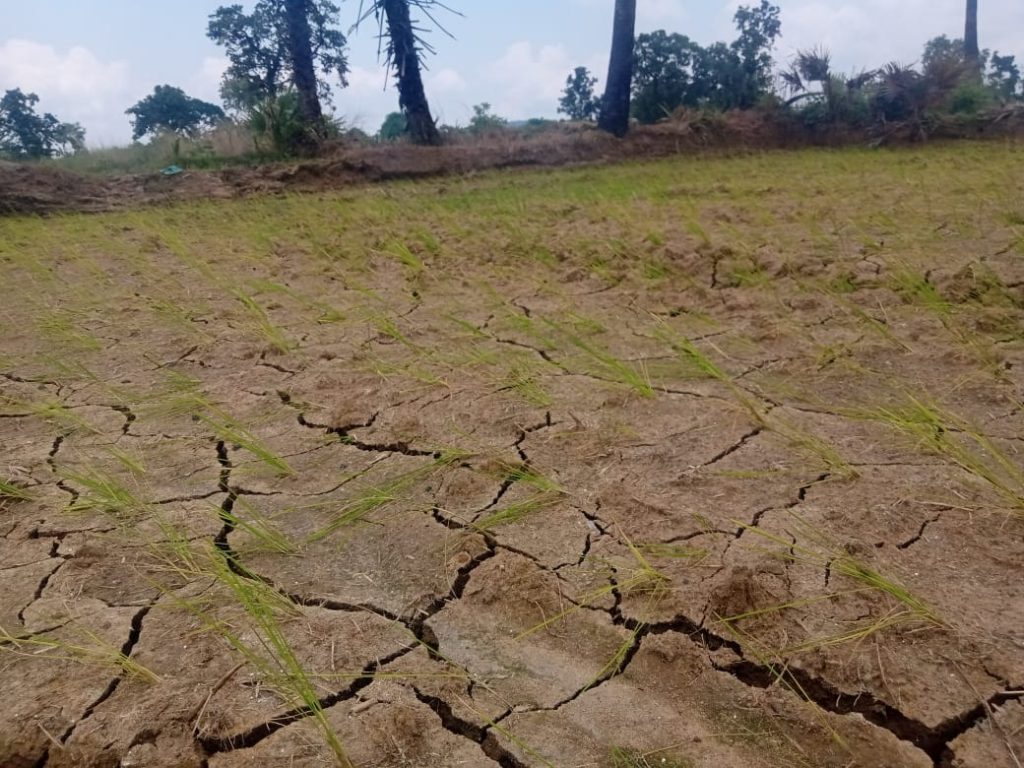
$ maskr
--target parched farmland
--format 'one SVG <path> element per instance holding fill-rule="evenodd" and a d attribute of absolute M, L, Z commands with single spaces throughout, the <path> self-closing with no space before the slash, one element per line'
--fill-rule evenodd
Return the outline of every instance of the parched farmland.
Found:
<path fill-rule="evenodd" d="M 205 201 L 117 213 L 0 219 L 0 375 L 0 766 L 238 767 L 242 766 L 744 768 L 1020 768 L 1024 745 L 1024 163 L 1013 145 L 961 145 L 898 151 L 813 151 L 476 176 L 233 201 Z"/>

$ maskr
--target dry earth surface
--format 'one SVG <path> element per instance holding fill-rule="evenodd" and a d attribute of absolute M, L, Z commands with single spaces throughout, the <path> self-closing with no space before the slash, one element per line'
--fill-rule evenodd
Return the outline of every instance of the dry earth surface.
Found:
<path fill-rule="evenodd" d="M 803 151 L 714 160 L 683 158 L 594 169 L 512 172 L 96 214 L 0 219 L 3 354 L 0 358 L 0 765 L 5 767 L 466 766 L 1020 768 L 1024 750 L 1024 159 L 1014 146 L 988 143 L 894 151 Z"/>

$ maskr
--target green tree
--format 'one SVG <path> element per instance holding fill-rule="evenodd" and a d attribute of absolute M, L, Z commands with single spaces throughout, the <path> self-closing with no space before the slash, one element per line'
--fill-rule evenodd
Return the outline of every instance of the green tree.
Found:
<path fill-rule="evenodd" d="M 994 92 L 998 98 L 1008 101 L 1021 98 L 1020 88 L 1021 80 L 1021 72 L 1014 55 L 1001 56 L 997 51 L 991 56 L 989 72 L 987 78 L 987 84 Z"/>
<path fill-rule="evenodd" d="M 632 102 L 633 115 L 642 123 L 651 123 L 663 118 L 682 105 L 693 106 L 698 104 L 702 94 L 694 85 L 695 66 L 704 53 L 702 48 L 687 37 L 679 34 L 668 34 L 663 29 L 651 33 L 638 35 L 636 42 L 636 54 Z"/>
<path fill-rule="evenodd" d="M 737 90 L 733 95 L 735 106 L 742 109 L 754 106 L 760 98 L 771 90 L 773 75 L 773 49 L 781 31 L 780 8 L 767 0 L 761 0 L 757 6 L 740 6 L 733 17 L 739 35 L 730 47 L 738 58 L 741 75 Z"/>
<path fill-rule="evenodd" d="M 382 141 L 394 141 L 405 135 L 407 128 L 407 123 L 405 115 L 400 112 L 392 112 L 387 115 L 378 133 L 378 138 Z"/>
<path fill-rule="evenodd" d="M 218 7 L 208 20 L 207 36 L 224 49 L 230 62 L 222 84 L 222 99 L 230 109 L 247 112 L 257 105 L 276 99 L 292 87 L 297 87 L 295 62 L 291 44 L 288 10 L 281 0 L 258 0 L 252 12 L 247 14 L 239 4 Z M 304 0 L 309 32 L 310 52 L 316 76 L 317 91 L 320 98 L 330 100 L 332 78 L 343 87 L 347 84 L 345 77 L 349 69 L 345 52 L 346 38 L 337 28 L 340 10 L 331 0 Z M 298 27 L 296 32 L 300 38 L 306 33 Z"/>
<path fill-rule="evenodd" d="M 499 132 L 503 130 L 507 127 L 507 120 L 499 116 L 492 112 L 491 103 L 484 102 L 473 106 L 474 115 L 470 120 L 470 124 L 469 128 L 470 132 L 476 135 L 482 135 Z"/>
<path fill-rule="evenodd" d="M 927 70 L 933 67 L 943 65 L 948 62 L 961 62 L 965 61 L 964 41 L 958 38 L 952 39 L 945 35 L 941 35 L 927 41 L 924 50 L 921 61 L 922 69 Z"/>
<path fill-rule="evenodd" d="M 755 6 L 741 6 L 733 16 L 739 35 L 730 45 L 720 41 L 704 48 L 684 35 L 668 33 L 662 30 L 640 35 L 635 42 L 635 72 L 633 86 L 633 114 L 640 122 L 653 122 L 666 116 L 681 106 L 704 106 L 722 109 L 749 109 L 773 89 L 773 48 L 781 32 L 780 9 L 766 0 Z"/>
<path fill-rule="evenodd" d="M 634 53 L 637 0 L 615 0 L 612 43 L 605 91 L 601 102 L 598 125 L 601 129 L 621 138 L 628 132 L 635 51 Z"/>
<path fill-rule="evenodd" d="M 594 93 L 594 87 L 598 78 L 592 77 L 587 67 L 577 67 L 572 74 L 568 76 L 563 94 L 559 102 L 558 112 L 567 115 L 570 120 L 581 121 L 588 121 L 593 120 L 598 110 L 598 101 Z"/>
<path fill-rule="evenodd" d="M 161 132 L 170 132 L 191 137 L 197 135 L 203 127 L 211 127 L 226 116 L 219 106 L 188 96 L 182 89 L 166 85 L 155 86 L 154 92 L 125 111 L 130 116 L 133 132 L 133 139 L 138 140 L 147 135 L 155 135 Z"/>
<path fill-rule="evenodd" d="M 34 93 L 26 94 L 19 88 L 6 91 L 0 102 L 0 155 L 17 160 L 43 158 L 71 154 L 84 148 L 85 131 L 79 124 L 62 122 L 50 113 L 37 114 L 35 108 L 40 98 Z"/>

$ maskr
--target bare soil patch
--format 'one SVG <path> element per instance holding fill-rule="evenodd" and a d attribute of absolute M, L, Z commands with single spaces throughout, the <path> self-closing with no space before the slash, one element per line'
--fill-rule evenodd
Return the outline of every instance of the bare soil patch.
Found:
<path fill-rule="evenodd" d="M 0 729 L 0 766 L 457 766 L 1018 768 L 1024 752 L 1024 593 L 1019 576 L 1024 557 L 1024 164 L 1014 147 L 969 143 L 888 153 L 821 150 L 398 182 L 350 190 L 195 202 L 91 215 L 0 219 L 0 276 L 9 296 L 0 315 L 0 692 L 8 705 Z"/>

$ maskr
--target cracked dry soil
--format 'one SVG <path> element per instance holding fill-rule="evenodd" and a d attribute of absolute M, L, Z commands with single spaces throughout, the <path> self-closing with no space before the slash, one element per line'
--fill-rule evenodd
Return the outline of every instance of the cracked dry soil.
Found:
<path fill-rule="evenodd" d="M 0 765 L 7 767 L 462 766 L 1019 768 L 1024 751 L 1024 405 L 1024 165 L 1015 146 L 966 144 L 883 153 L 805 152 L 526 173 L 61 218 L 0 220 L 0 266 L 5 292 L 0 388 L 0 696 Z"/>

